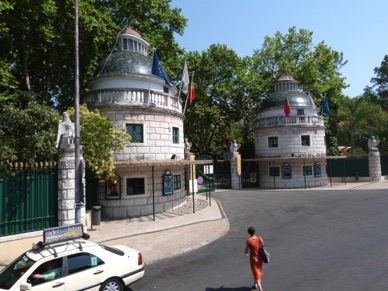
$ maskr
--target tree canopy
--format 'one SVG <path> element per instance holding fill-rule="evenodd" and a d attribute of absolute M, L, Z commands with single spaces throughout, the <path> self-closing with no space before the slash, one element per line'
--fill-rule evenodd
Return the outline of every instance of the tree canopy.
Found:
<path fill-rule="evenodd" d="M 44 104 L 62 111 L 74 105 L 75 38 L 74 33 L 74 0 L 41 0 L 37 1 L 23 0 L 7 0 L 0 3 L 0 30 L 2 42 L 0 48 L 0 96 L 8 96 L 16 92 L 20 91 L 33 93 L 34 97 L 39 104 Z M 86 83 L 92 76 L 97 65 L 113 48 L 118 33 L 127 25 L 141 32 L 153 48 L 157 48 L 160 58 L 173 60 L 177 58 L 176 53 L 179 47 L 174 38 L 174 33 L 182 34 L 187 21 L 180 14 L 180 9 L 170 7 L 170 0 L 150 0 L 144 1 L 130 0 L 100 1 L 88 0 L 79 2 L 79 26 L 80 86 L 81 94 L 86 90 Z"/>

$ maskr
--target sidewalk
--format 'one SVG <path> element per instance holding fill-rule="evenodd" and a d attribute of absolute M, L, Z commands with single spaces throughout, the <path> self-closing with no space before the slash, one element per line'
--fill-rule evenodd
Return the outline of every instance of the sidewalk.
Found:
<path fill-rule="evenodd" d="M 100 226 L 93 226 L 93 229 L 89 229 L 90 240 L 108 245 L 123 244 L 134 248 L 140 251 L 143 255 L 145 262 L 149 264 L 163 258 L 172 257 L 201 247 L 211 242 L 224 235 L 229 229 L 229 223 L 223 212 L 222 206 L 216 200 L 212 199 L 210 204 L 203 195 L 195 195 L 195 213 L 193 213 L 192 198 L 188 196 L 186 205 L 175 210 L 158 214 L 155 215 L 155 221 L 153 221 L 153 215 L 139 218 L 114 221 L 101 222 Z"/>

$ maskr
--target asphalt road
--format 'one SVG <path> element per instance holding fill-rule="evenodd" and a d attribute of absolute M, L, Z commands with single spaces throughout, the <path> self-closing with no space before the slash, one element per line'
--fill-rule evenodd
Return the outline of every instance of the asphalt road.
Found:
<path fill-rule="evenodd" d="M 248 260 L 243 253 L 247 234 L 246 229 L 250 226 L 254 226 L 262 237 L 271 254 L 271 263 L 264 265 L 263 288 L 267 291 L 299 290 L 297 291 L 328 290 L 354 291 L 361 290 L 388 290 L 388 190 L 296 191 L 245 190 L 239 191 L 229 191 L 216 193 L 212 196 L 220 201 L 230 222 L 230 231 L 222 238 L 197 250 L 175 258 L 163 260 L 147 266 L 145 278 L 130 286 L 130 290 L 137 291 L 148 290 L 183 291 L 187 290 L 196 291 L 248 291 L 253 282 Z"/>

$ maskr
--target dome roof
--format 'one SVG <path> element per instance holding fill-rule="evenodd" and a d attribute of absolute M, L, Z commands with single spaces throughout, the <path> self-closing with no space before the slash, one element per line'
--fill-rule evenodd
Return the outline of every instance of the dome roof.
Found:
<path fill-rule="evenodd" d="M 111 76 L 118 75 L 147 75 L 155 77 L 152 73 L 152 60 L 144 55 L 131 51 L 118 51 L 109 56 L 102 61 L 98 66 L 94 74 L 94 78 Z"/>
<path fill-rule="evenodd" d="M 292 108 L 297 107 L 310 107 L 311 105 L 310 97 L 307 95 L 301 92 L 297 91 L 279 91 L 269 95 L 263 102 L 261 105 L 261 111 L 277 108 L 282 107 L 283 109 L 285 98 L 287 97 L 289 101 Z"/>
<path fill-rule="evenodd" d="M 261 111 L 282 107 L 284 106 L 284 103 L 286 96 L 288 99 L 291 107 L 310 107 L 312 102 L 310 97 L 299 90 L 298 85 L 299 82 L 291 76 L 287 75 L 281 75 L 275 83 L 275 92 L 269 95 L 262 103 L 261 107 Z"/>

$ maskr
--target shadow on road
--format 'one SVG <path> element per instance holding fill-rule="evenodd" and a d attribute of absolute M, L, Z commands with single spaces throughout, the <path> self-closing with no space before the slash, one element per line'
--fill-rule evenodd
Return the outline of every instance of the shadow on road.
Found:
<path fill-rule="evenodd" d="M 248 291 L 252 289 L 249 287 L 242 287 L 230 288 L 222 286 L 218 288 L 207 288 L 204 290 L 209 291 Z"/>

